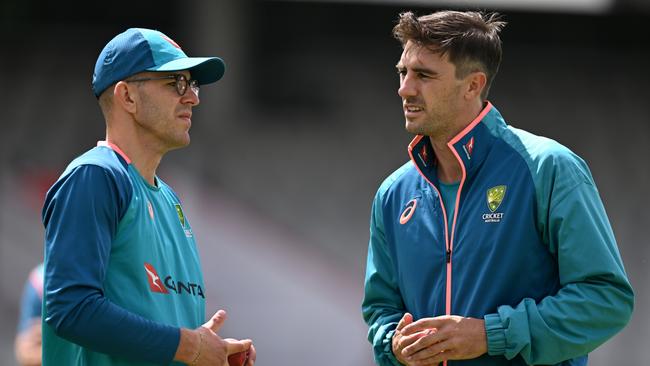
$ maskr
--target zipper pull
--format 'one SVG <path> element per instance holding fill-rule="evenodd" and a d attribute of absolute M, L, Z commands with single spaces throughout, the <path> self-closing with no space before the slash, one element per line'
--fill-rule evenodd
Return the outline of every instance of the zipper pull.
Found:
<path fill-rule="evenodd" d="M 448 263 L 448 265 L 451 261 L 451 252 L 448 248 L 446 251 L 446 263 Z"/>

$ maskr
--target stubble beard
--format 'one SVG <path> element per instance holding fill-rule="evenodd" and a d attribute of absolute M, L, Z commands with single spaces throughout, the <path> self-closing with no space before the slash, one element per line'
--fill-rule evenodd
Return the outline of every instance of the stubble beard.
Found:
<path fill-rule="evenodd" d="M 159 109 L 156 105 L 148 100 L 144 100 L 145 120 L 139 122 L 140 126 L 152 136 L 156 142 L 155 144 L 163 153 L 188 146 L 190 142 L 189 130 L 180 130 L 176 125 L 177 121 L 168 119 L 165 113 Z"/>
<path fill-rule="evenodd" d="M 450 123 L 442 116 L 433 116 L 429 113 L 422 119 L 424 120 L 418 122 L 405 120 L 405 130 L 410 133 L 417 135 L 421 135 L 430 137 L 436 139 L 443 137 L 447 137 L 450 133 L 451 129 Z"/>

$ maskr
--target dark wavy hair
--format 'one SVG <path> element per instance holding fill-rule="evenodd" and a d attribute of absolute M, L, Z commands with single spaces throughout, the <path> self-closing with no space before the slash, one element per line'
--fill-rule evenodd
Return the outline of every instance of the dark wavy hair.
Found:
<path fill-rule="evenodd" d="M 393 35 L 404 47 L 407 42 L 411 41 L 441 55 L 446 55 L 451 63 L 456 66 L 456 78 L 462 78 L 475 71 L 483 71 L 486 75 L 486 85 L 481 95 L 483 99 L 487 98 L 490 86 L 498 70 L 502 57 L 501 39 L 498 34 L 506 24 L 498 13 L 466 12 L 445 10 L 423 16 L 417 17 L 410 11 L 399 14 L 398 23 L 393 29 Z"/>

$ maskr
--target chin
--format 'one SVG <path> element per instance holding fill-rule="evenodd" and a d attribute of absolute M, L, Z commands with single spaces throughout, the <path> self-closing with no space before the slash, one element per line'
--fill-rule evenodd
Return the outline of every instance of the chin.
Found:
<path fill-rule="evenodd" d="M 188 146 L 190 143 L 190 139 L 188 135 L 186 138 L 181 138 L 169 143 L 169 150 L 173 150 L 182 148 Z"/>
<path fill-rule="evenodd" d="M 423 130 L 421 127 L 414 123 L 407 120 L 405 124 L 405 130 L 409 133 L 416 135 L 420 135 L 423 134 Z"/>

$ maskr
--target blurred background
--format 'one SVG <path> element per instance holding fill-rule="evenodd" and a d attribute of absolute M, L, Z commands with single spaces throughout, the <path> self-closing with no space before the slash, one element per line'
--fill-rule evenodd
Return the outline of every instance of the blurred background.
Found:
<path fill-rule="evenodd" d="M 590 365 L 645 365 L 650 340 L 648 247 L 650 167 L 649 73 L 650 57 L 650 4 L 644 0 L 497 0 L 467 1 L 170 1 L 55 2 L 34 0 L 0 1 L 1 78 L 0 187 L 0 365 L 15 365 L 13 348 L 21 291 L 29 272 L 43 257 L 40 211 L 45 191 L 70 161 L 104 137 L 103 120 L 90 86 L 94 63 L 102 47 L 116 34 L 133 26 L 159 29 L 171 37 L 191 56 L 221 56 L 228 64 L 226 75 L 219 83 L 201 88 L 201 105 L 194 112 L 191 147 L 166 155 L 158 175 L 175 188 L 183 202 L 201 250 L 207 291 L 208 316 L 221 307 L 230 313 L 222 335 L 255 340 L 259 365 L 372 365 L 372 356 L 360 310 L 368 235 L 368 219 L 372 197 L 382 180 L 407 159 L 406 147 L 411 138 L 404 130 L 395 67 L 402 48 L 390 35 L 399 11 L 414 10 L 419 16 L 438 9 L 473 9 L 501 11 L 509 23 L 502 33 L 504 60 L 489 97 L 511 125 L 556 139 L 583 157 L 591 168 L 615 232 L 619 247 L 637 296 L 634 316 L 626 329 L 590 355 Z"/>

